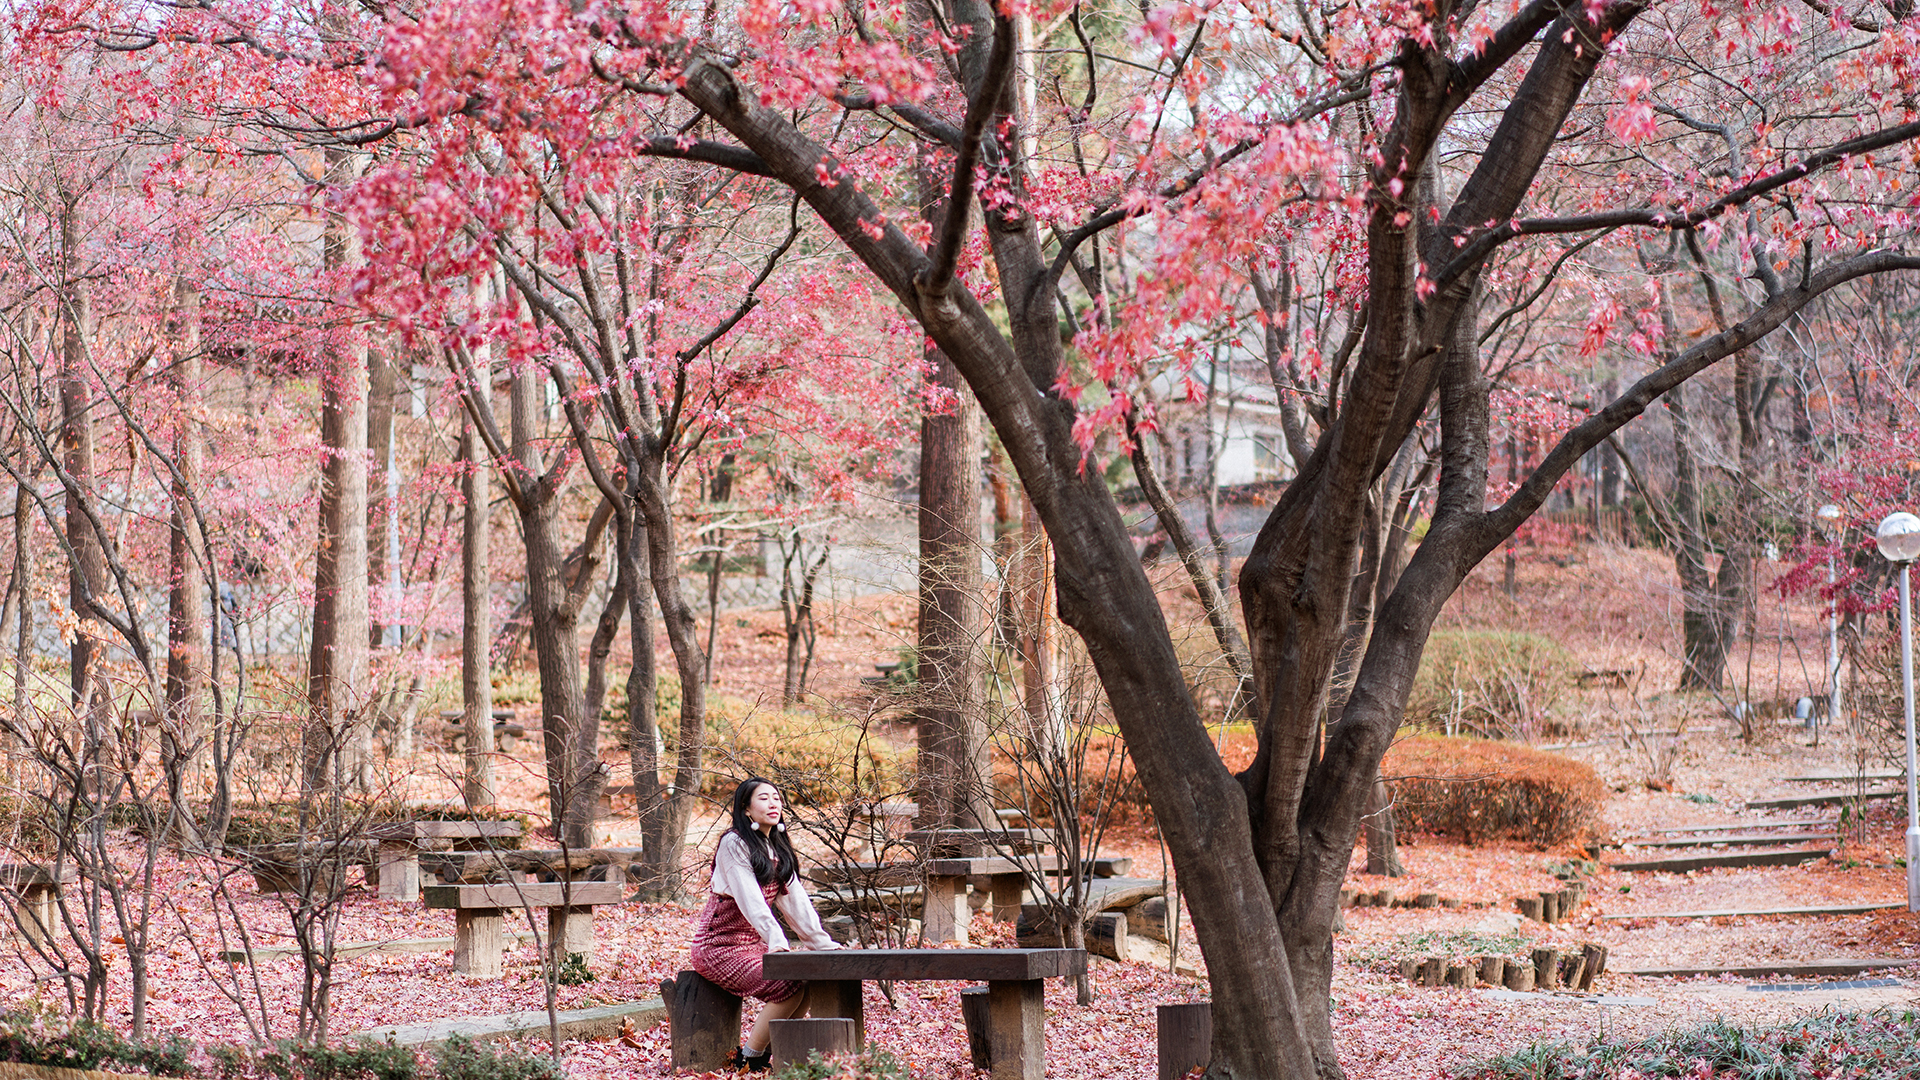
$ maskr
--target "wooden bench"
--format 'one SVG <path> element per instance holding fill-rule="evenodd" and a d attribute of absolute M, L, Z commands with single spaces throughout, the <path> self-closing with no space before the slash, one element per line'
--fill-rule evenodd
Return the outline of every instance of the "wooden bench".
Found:
<path fill-rule="evenodd" d="M 279 843 L 230 849 L 247 862 L 260 892 L 299 892 L 306 887 L 325 892 L 339 892 L 345 889 L 345 872 L 348 867 L 369 864 L 375 852 L 375 845 L 368 840 L 350 839 Z"/>
<path fill-rule="evenodd" d="M 456 852 L 423 854 L 419 859 L 420 870 L 446 884 L 467 884 L 523 880 L 529 875 L 540 881 L 583 881 L 594 880 L 623 883 L 629 868 L 642 856 L 640 847 L 607 847 L 602 848 L 544 849 L 524 849 L 493 852 Z"/>
<path fill-rule="evenodd" d="M 78 883 L 77 868 L 70 864 L 61 864 L 57 869 L 39 864 L 0 864 L 0 887 L 14 894 L 16 901 L 15 922 L 29 946 L 45 947 L 50 944 L 55 929 L 60 923 L 58 896 L 60 889 Z"/>
<path fill-rule="evenodd" d="M 1087 963 L 1086 952 L 1076 949 L 905 949 L 893 950 L 786 951 L 766 954 L 762 964 L 764 978 L 807 981 L 811 1014 L 821 1017 L 845 1017 L 854 1020 L 857 1045 L 864 1045 L 863 980 L 985 982 L 988 989 L 987 1037 L 994 1080 L 1044 1080 L 1045 1068 L 1044 979 L 1084 974 Z"/>
<path fill-rule="evenodd" d="M 383 823 L 368 827 L 367 836 L 378 843 L 377 891 L 380 897 L 408 902 L 418 899 L 420 894 L 419 854 L 423 850 L 444 846 L 459 848 L 508 841 L 516 843 L 524 832 L 521 821 L 510 820 L 420 820 Z"/>
<path fill-rule="evenodd" d="M 1034 828 L 964 829 L 958 828 L 910 829 L 903 838 L 926 855 L 938 858 L 959 858 L 986 857 L 1002 853 L 1025 854 L 1056 844 L 1051 830 Z"/>
<path fill-rule="evenodd" d="M 1018 918 L 1029 869 L 1044 873 L 1058 873 L 1062 863 L 1054 856 L 1031 857 L 1019 861 L 997 856 L 966 858 L 939 858 L 920 863 L 854 863 L 815 868 L 807 873 L 810 880 L 828 885 L 852 885 L 862 889 L 910 889 L 925 882 L 922 915 L 924 932 L 929 942 L 966 942 L 970 910 L 967 898 L 970 878 L 983 879 L 991 898 L 991 914 L 998 920 L 1012 922 Z"/>
<path fill-rule="evenodd" d="M 456 918 L 453 956 L 455 973 L 495 979 L 503 973 L 504 919 L 510 911 L 542 907 L 548 910 L 549 954 L 557 967 L 574 957 L 592 958 L 592 911 L 595 906 L 621 903 L 625 886 L 608 882 L 557 882 L 516 884 L 434 885 L 421 889 L 421 898 L 427 908 L 455 910 Z"/>

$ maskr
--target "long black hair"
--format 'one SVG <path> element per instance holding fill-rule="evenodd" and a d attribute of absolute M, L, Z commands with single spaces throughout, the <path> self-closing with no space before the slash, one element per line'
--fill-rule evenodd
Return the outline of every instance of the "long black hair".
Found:
<path fill-rule="evenodd" d="M 731 803 L 731 831 L 743 839 L 756 880 L 762 885 L 775 884 L 783 885 L 794 877 L 798 868 L 798 860 L 786 833 L 784 820 L 765 834 L 757 829 L 746 812 L 756 788 L 763 785 L 779 790 L 772 782 L 760 777 L 749 777 L 738 786 Z"/>

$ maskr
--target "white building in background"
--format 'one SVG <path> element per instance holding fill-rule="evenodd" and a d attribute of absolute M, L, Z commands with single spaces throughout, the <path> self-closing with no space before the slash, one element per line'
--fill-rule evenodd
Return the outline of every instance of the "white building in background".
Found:
<path fill-rule="evenodd" d="M 1215 375 L 1212 412 L 1213 443 L 1218 449 L 1218 485 L 1228 487 L 1292 479 L 1296 469 L 1287 448 L 1275 389 L 1269 380 L 1235 374 L 1231 364 L 1222 364 Z M 1162 443 L 1168 453 L 1161 463 L 1165 482 L 1176 491 L 1191 492 L 1206 484 L 1208 409 L 1205 399 L 1187 401 L 1184 380 L 1168 373 L 1155 379 L 1154 392 L 1159 401 Z M 1207 372 L 1197 369 L 1193 381 L 1205 389 Z"/>

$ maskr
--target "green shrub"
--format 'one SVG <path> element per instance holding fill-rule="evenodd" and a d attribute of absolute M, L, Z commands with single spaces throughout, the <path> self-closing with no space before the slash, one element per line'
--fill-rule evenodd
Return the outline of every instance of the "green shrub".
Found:
<path fill-rule="evenodd" d="M 1410 723 L 1452 724 L 1485 736 L 1531 736 L 1557 729 L 1553 708 L 1579 673 L 1578 663 L 1565 647 L 1544 635 L 1517 631 L 1447 630 L 1430 634 L 1404 715 Z"/>
<path fill-rule="evenodd" d="M 1595 828 L 1605 789 L 1590 766 L 1564 757 L 1505 742 L 1477 739 L 1418 736 L 1394 744 L 1381 764 L 1381 775 L 1388 780 L 1398 825 L 1412 830 L 1455 835 L 1471 844 L 1487 838 L 1508 838 L 1550 847 L 1581 839 Z"/>
<path fill-rule="evenodd" d="M 501 1050 L 454 1034 L 434 1049 L 434 1071 L 436 1080 L 564 1080 L 564 1072 L 554 1060 L 548 1056 Z"/>
<path fill-rule="evenodd" d="M 278 1080 L 415 1080 L 419 1073 L 419 1060 L 412 1049 L 362 1038 L 354 1042 L 334 1045 L 317 1045 L 280 1040 L 255 1054 L 249 1073 Z"/>
<path fill-rule="evenodd" d="M 1828 1009 L 1773 1027 L 1746 1027 L 1719 1019 L 1650 1036 L 1597 1038 L 1581 1048 L 1566 1042 L 1543 1042 L 1462 1067 L 1456 1074 L 1468 1080 L 1620 1080 L 1625 1077 L 1711 1077 L 1715 1080 L 1796 1080 L 1803 1077 L 1847 1077 L 1851 1080 L 1907 1080 L 1920 1074 L 1920 1018 L 1913 1011 L 1849 1013 Z"/>
<path fill-rule="evenodd" d="M 817 1050 L 811 1053 L 807 1061 L 793 1063 L 772 1074 L 772 1080 L 912 1080 L 912 1075 L 905 1065 L 883 1050 L 872 1049 L 853 1055 L 823 1057 Z"/>
<path fill-rule="evenodd" d="M 191 1044 L 176 1036 L 162 1041 L 136 1042 L 101 1024 L 31 1008 L 0 1012 L 0 1060 L 25 1064 L 91 1070 L 139 1072 L 182 1077 L 191 1075 L 189 1064 Z"/>

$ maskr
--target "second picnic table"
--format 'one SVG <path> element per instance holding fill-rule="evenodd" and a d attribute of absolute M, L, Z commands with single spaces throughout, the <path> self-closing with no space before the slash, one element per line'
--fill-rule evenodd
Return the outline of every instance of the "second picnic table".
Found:
<path fill-rule="evenodd" d="M 866 980 L 985 982 L 988 988 L 988 1035 L 993 1080 L 1042 1080 L 1045 1074 L 1044 979 L 1084 974 L 1088 955 L 1081 949 L 1042 948 L 1038 949 L 866 949 L 772 952 L 763 957 L 764 978 L 808 981 L 811 1012 L 816 1017 L 848 1017 L 855 1021 L 856 1041 L 864 1044 L 862 982 Z"/>

